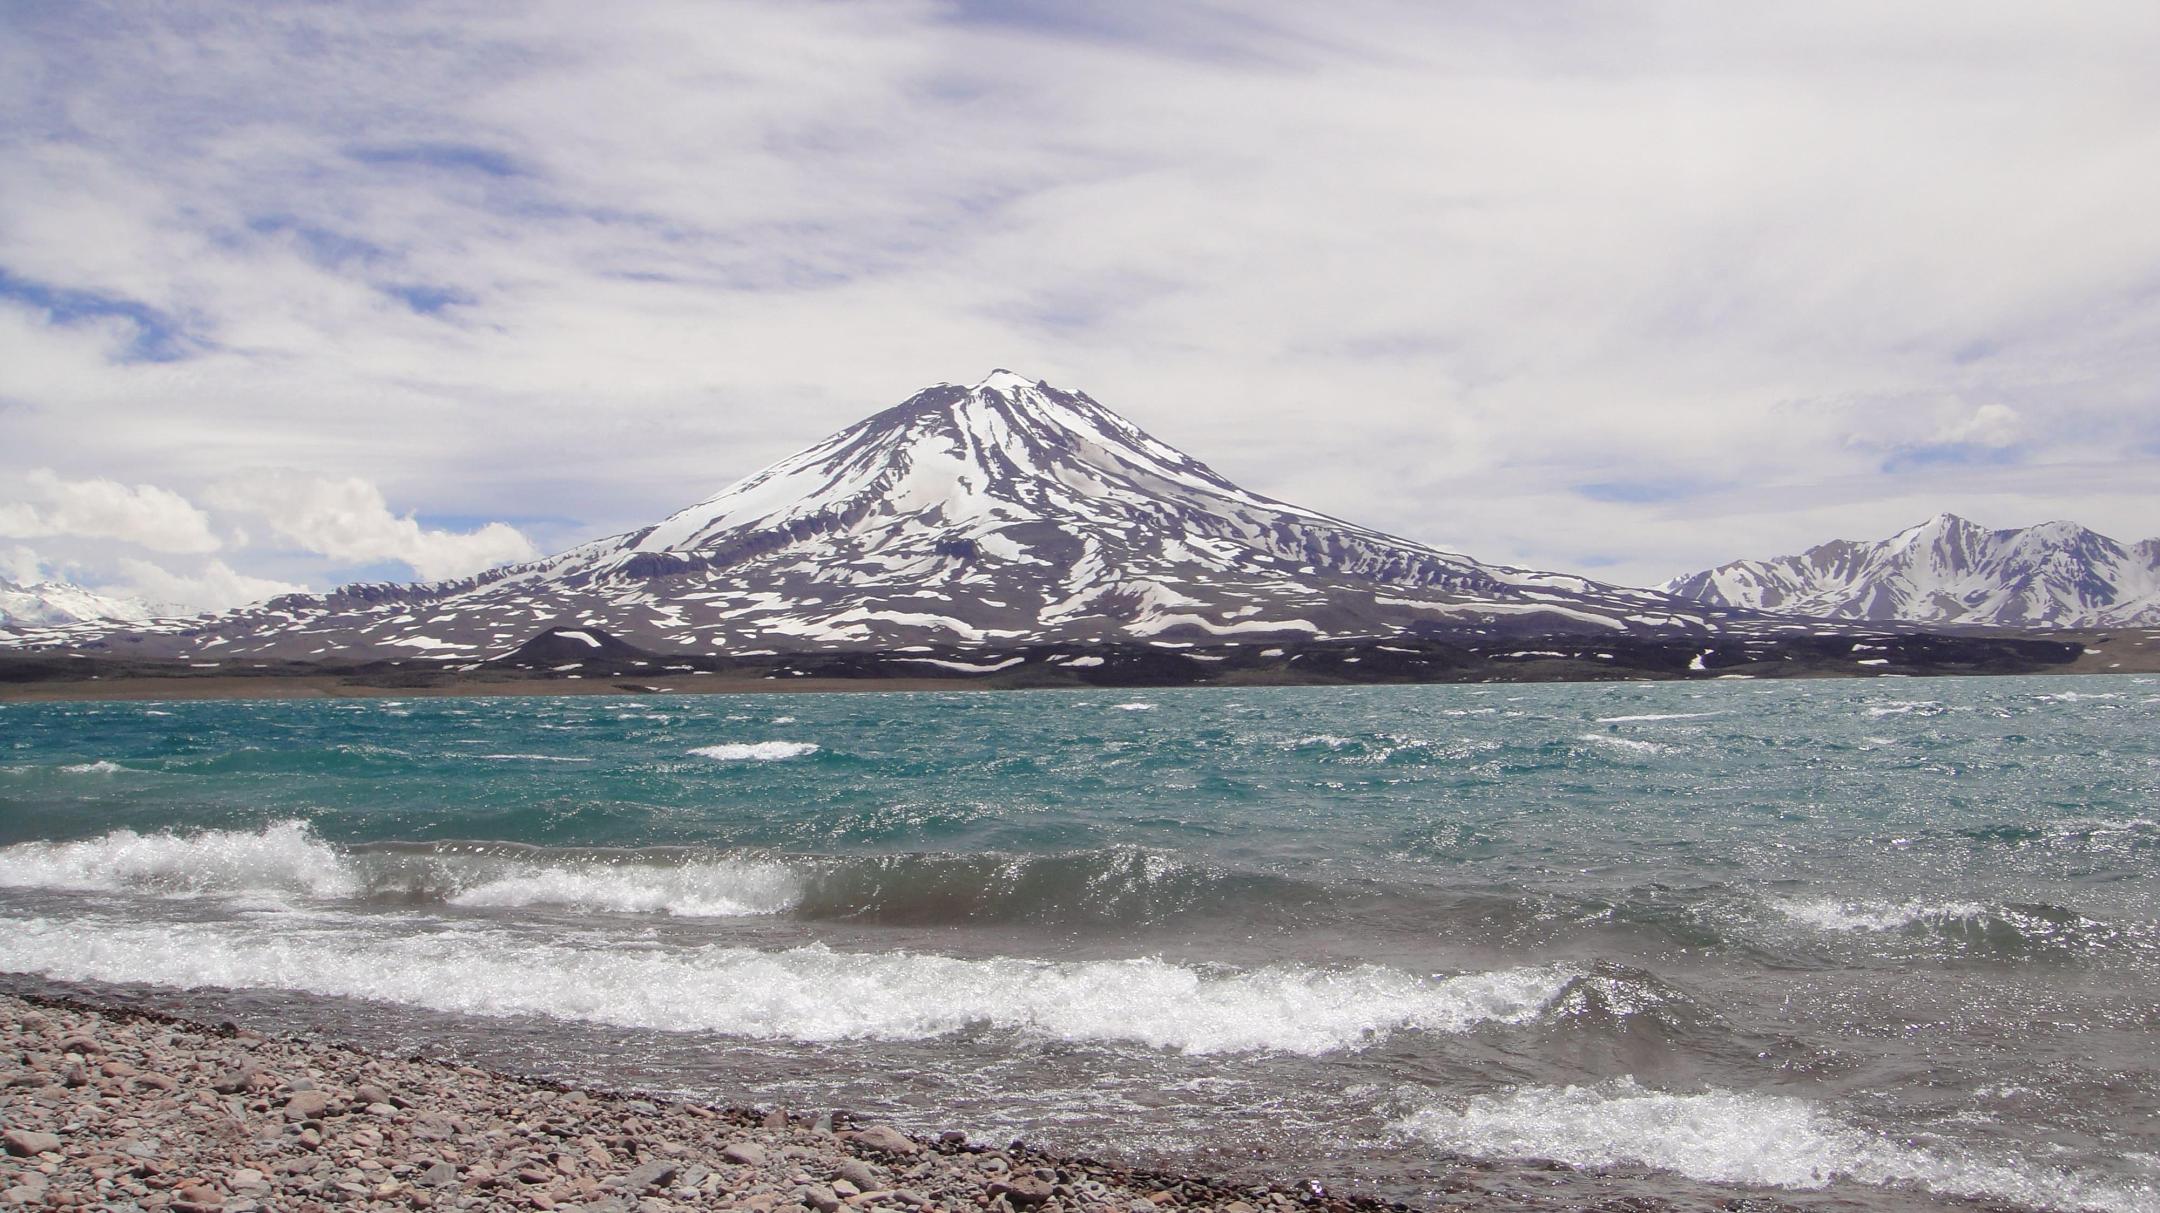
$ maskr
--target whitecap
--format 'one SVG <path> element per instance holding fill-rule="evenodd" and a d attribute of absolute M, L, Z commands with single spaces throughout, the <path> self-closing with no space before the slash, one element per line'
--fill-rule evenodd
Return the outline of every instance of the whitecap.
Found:
<path fill-rule="evenodd" d="M 752 762 L 785 760 L 817 753 L 821 747 L 814 743 L 790 741 L 765 741 L 750 743 L 728 743 L 696 748 L 688 751 L 691 755 L 723 762 Z"/>
<path fill-rule="evenodd" d="M 493 929 L 393 934 L 368 932 L 359 920 L 317 930 L 273 922 L 105 924 L 0 918 L 0 968 L 70 980 L 152 983 L 185 988 L 286 989 L 488 1016 L 536 1015 L 626 1027 L 806 1041 L 931 1039 L 985 1026 L 1047 1040 L 1117 1042 L 1201 1054 L 1275 1051 L 1309 1055 L 1373 1047 L 1400 1030 L 1460 1033 L 1485 1023 L 1529 1022 L 1562 993 L 1573 974 L 1552 966 L 1429 978 L 1378 965 L 1332 970 L 1291 964 L 1247 971 L 1183 965 L 1152 958 L 1064 962 L 1011 958 L 964 958 L 911 952 L 841 953 L 816 945 L 769 951 L 738 947 L 585 947 Z"/>
<path fill-rule="evenodd" d="M 1659 754 L 1670 752 L 1671 747 L 1657 743 L 1638 739 L 1600 734 L 1582 734 L 1578 739 L 1596 744 L 1638 753 Z"/>
<path fill-rule="evenodd" d="M 99 760 L 85 763 L 65 765 L 59 768 L 63 772 L 73 774 L 108 774 L 120 772 L 125 769 L 117 763 L 107 760 Z"/>
<path fill-rule="evenodd" d="M 1155 710 L 1157 704 L 1142 702 L 1129 702 L 1112 705 L 1114 709 L 1126 711 L 1144 711 Z"/>
<path fill-rule="evenodd" d="M 1918 901 L 1894 902 L 1817 898 L 1773 901 L 1772 907 L 1794 921 L 1823 930 L 1840 931 L 1886 931 L 1899 929 L 1919 922 L 1977 918 L 1986 912 L 1986 907 L 1972 902 L 1927 903 Z"/>
<path fill-rule="evenodd" d="M 1625 1079 L 1593 1087 L 1520 1087 L 1459 1102 L 1433 1101 L 1395 1124 L 1396 1131 L 1450 1152 L 1490 1157 L 1551 1159 L 1579 1167 L 1650 1166 L 1709 1182 L 1816 1191 L 1840 1180 L 1889 1187 L 1915 1186 L 1933 1193 L 2063 1210 L 2088 1209 L 2148 1213 L 2154 1208 L 2154 1189 L 2032 1163 L 1989 1160 L 1948 1145 L 1924 1146 L 1845 1123 L 1808 1101 L 1793 1097 L 1712 1091 L 1683 1094 L 1655 1091 Z"/>
<path fill-rule="evenodd" d="M 86 891 L 135 892 L 187 895 L 222 892 L 295 892 L 319 896 L 349 896 L 359 884 L 345 858 L 315 836 L 304 821 L 283 821 L 254 832 L 210 830 L 189 834 L 164 833 L 145 835 L 124 828 L 95 838 L 64 842 L 26 842 L 0 849 L 0 886 Z"/>
<path fill-rule="evenodd" d="M 719 917 L 776 914 L 793 907 L 802 892 L 800 878 L 783 864 L 755 861 L 718 861 L 669 866 L 591 862 L 562 865 L 520 864 L 449 897 L 449 904 L 470 907 L 545 906 L 604 912 L 662 914 L 680 917 Z"/>

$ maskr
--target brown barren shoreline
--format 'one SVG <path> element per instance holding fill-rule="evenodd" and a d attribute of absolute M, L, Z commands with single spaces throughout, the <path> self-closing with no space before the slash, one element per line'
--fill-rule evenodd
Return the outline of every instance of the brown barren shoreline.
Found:
<path fill-rule="evenodd" d="M 1013 1144 L 1003 1149 L 970 1144 L 957 1132 L 922 1140 L 883 1125 L 855 1123 L 847 1114 L 713 1107 L 642 1093 L 589 1092 L 437 1061 L 386 1057 L 339 1045 L 199 1025 L 151 1012 L 95 1008 L 62 998 L 0 995 L 0 1145 L 0 1206 L 160 1210 L 176 1213 L 326 1212 L 330 1210 L 519 1209 L 665 1213 L 682 1208 L 838 1212 L 842 1210 L 1146 1213 L 1162 1210 L 1401 1210 L 1404 1205 L 1123 1168 Z"/>

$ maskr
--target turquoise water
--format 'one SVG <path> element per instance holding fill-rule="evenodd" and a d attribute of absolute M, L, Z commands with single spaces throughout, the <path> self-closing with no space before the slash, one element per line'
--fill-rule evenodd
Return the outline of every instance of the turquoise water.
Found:
<path fill-rule="evenodd" d="M 1559 1158 L 1582 1194 L 1688 1204 L 1747 1188 L 1822 1207 L 1939 1207 L 1967 1199 L 2047 1208 L 2160 1209 L 2159 680 L 2101 677 L 1837 682 L 29 705 L 0 706 L 0 969 L 181 1009 L 306 1025 L 545 1072 L 749 1101 L 844 1107 L 1132 1159 L 1290 1178 L 1438 1204 L 1463 1182 L 1497 1208 L 1551 1179 L 1522 1160 Z"/>

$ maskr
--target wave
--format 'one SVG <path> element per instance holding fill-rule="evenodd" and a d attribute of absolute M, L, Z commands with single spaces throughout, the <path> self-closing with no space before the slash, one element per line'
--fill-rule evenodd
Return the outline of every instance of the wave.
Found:
<path fill-rule="evenodd" d="M 1326 886 L 1265 873 L 1230 871 L 1132 847 L 1042 854 L 910 854 L 858 857 L 776 856 L 683 849 L 565 850 L 506 843 L 397 843 L 341 849 L 319 839 L 304 821 L 284 821 L 256 830 L 143 835 L 127 830 L 69 843 L 32 842 L 0 849 L 0 886 L 171 896 L 296 896 L 498 909 L 522 907 L 699 917 L 791 914 L 802 919 L 901 925 L 1152 925 L 1195 914 L 1308 915 L 1331 900 Z"/>
<path fill-rule="evenodd" d="M 1915 899 L 1902 902 L 1820 898 L 1773 901 L 1770 906 L 1794 922 L 1829 932 L 1902 933 L 1930 937 L 1973 951 L 2004 955 L 2091 952 L 2127 945 L 2138 949 L 2158 943 L 2149 927 L 2125 926 L 2088 917 L 2072 909 L 2040 903 L 1983 904 L 1969 901 L 1924 902 Z"/>
<path fill-rule="evenodd" d="M 255 831 L 207 830 L 191 834 L 142 834 L 123 829 L 95 838 L 63 843 L 33 842 L 0 848 L 0 886 L 170 896 L 297 896 L 490 907 L 535 906 L 618 912 L 710 916 L 781 913 L 800 895 L 797 875 L 779 863 L 748 856 L 708 856 L 679 852 L 562 852 L 509 844 L 441 844 L 345 850 L 319 839 L 304 821 L 282 821 Z"/>
<path fill-rule="evenodd" d="M 1685 712 L 1624 715 L 1596 718 L 1595 723 L 1618 723 L 1655 722 L 1712 717 L 1724 715 L 1724 711 L 1707 711 L 1703 712 Z"/>
<path fill-rule="evenodd" d="M 1723 1092 L 1676 1094 L 1650 1090 L 1627 1079 L 1594 1087 L 1526 1087 L 1456 1103 L 1431 1102 L 1395 1124 L 1398 1132 L 1449 1151 L 1477 1156 L 1550 1159 L 1584 1167 L 1641 1164 L 1705 1181 L 1816 1191 L 1840 1180 L 1889 1187 L 1915 1186 L 1938 1194 L 2064 1210 L 2151 1211 L 2159 1194 L 2153 1187 L 2038 1165 L 1987 1160 L 1947 1146 L 1925 1147 L 1847 1124 L 1799 1098 Z"/>
<path fill-rule="evenodd" d="M 167 833 L 145 835 L 124 828 L 93 839 L 65 842 L 28 842 L 0 848 L 0 886 L 83 891 L 138 892 L 171 895 L 197 895 L 216 892 L 275 892 L 327 897 L 353 896 L 361 885 L 337 851 L 315 837 L 304 823 L 287 820 L 256 832 L 208 831 L 186 836 Z"/>
<path fill-rule="evenodd" d="M 117 763 L 107 760 L 99 760 L 85 763 L 64 765 L 58 769 L 64 773 L 77 774 L 108 774 L 120 772 L 125 769 Z"/>
<path fill-rule="evenodd" d="M 777 761 L 806 756 L 819 752 L 821 747 L 814 743 L 787 741 L 766 741 L 751 743 L 729 743 L 696 748 L 689 751 L 691 755 L 722 762 Z"/>
<path fill-rule="evenodd" d="M 1536 1017 L 1566 986 L 1572 974 L 1558 968 L 1522 968 L 1430 979 L 1380 965 L 1326 970 L 1297 964 L 1241 971 L 1181 965 L 1154 959 L 1060 962 L 1006 958 L 974 959 L 908 952 L 844 953 L 813 945 L 777 951 L 709 947 L 676 951 L 581 948 L 490 929 L 394 935 L 364 933 L 347 924 L 180 923 L 159 925 L 0 918 L 0 968 L 66 980 L 148 983 L 185 988 L 283 989 L 485 1016 L 533 1015 L 627 1027 L 804 1041 L 928 1039 L 991 1029 L 1062 1041 L 1132 1044 L 1197 1054 L 1269 1051 L 1311 1055 L 1373 1047 L 1400 1030 L 1462 1034 L 1486 1023 L 1521 1023 Z"/>
<path fill-rule="evenodd" d="M 1671 746 L 1633 738 L 1592 733 L 1579 735 L 1580 740 L 1608 747 L 1636 753 L 1651 754 L 1661 754 L 1671 752 Z"/>
<path fill-rule="evenodd" d="M 1269 914 L 1306 915 L 1331 899 L 1325 886 L 1266 873 L 1236 872 L 1170 857 L 1160 852 L 1131 847 L 1042 854 L 911 854 L 840 859 L 823 863 L 809 876 L 794 913 L 801 918 L 899 925 L 998 924 L 1143 926 L 1158 924 L 1188 915 L 1235 914 L 1256 920 Z"/>
<path fill-rule="evenodd" d="M 1951 710 L 1939 701 L 1891 701 L 1879 705 L 1868 707 L 1867 715 L 1878 718 L 1899 715 L 1940 716 Z"/>

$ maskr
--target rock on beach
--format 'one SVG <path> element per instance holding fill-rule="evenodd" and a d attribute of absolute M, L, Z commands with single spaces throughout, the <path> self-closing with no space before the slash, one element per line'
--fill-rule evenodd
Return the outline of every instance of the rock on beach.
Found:
<path fill-rule="evenodd" d="M 949 1132 L 929 1141 L 832 1111 L 714 1108 L 648 1094 L 585 1092 L 433 1061 L 390 1058 L 311 1040 L 284 1040 L 135 1013 L 0 996 L 0 1208 L 73 1208 L 215 1213 L 446 1209 L 663 1213 L 692 1209 L 840 1213 L 844 1210 L 1135 1213 L 1186 1210 L 1344 1210 L 1388 1207 L 1364 1200 L 1137 1171 L 1020 1147 L 988 1148 Z"/>

